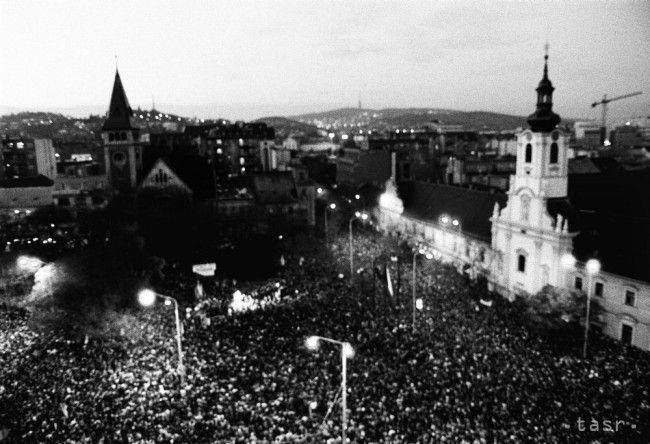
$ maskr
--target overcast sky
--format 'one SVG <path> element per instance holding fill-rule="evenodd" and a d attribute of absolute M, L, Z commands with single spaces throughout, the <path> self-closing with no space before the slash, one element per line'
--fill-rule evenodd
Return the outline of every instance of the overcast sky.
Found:
<path fill-rule="evenodd" d="M 78 114 L 85 111 L 106 112 L 111 91 L 117 54 L 120 73 L 132 106 L 150 107 L 154 96 L 157 109 L 202 117 L 248 118 L 296 113 L 356 105 L 360 97 L 366 108 L 403 107 L 430 107 L 528 114 L 534 109 L 534 89 L 542 74 L 544 42 L 550 43 L 550 76 L 556 88 L 555 109 L 565 117 L 597 117 L 590 104 L 607 92 L 611 96 L 642 90 L 645 95 L 611 105 L 613 115 L 650 115 L 650 2 L 644 0 L 614 1 L 406 1 L 318 0 L 212 1 L 0 0 L 0 107 L 22 109 L 55 109 Z"/>

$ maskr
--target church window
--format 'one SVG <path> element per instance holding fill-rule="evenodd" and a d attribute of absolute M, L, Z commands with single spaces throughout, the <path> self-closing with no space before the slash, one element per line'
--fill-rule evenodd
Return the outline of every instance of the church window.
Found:
<path fill-rule="evenodd" d="M 156 173 L 154 177 L 154 181 L 158 184 L 167 184 L 169 181 L 169 176 L 161 169 L 159 169 L 157 173 Z"/>
<path fill-rule="evenodd" d="M 526 267 L 526 255 L 522 253 L 518 254 L 518 266 L 517 268 L 519 272 L 524 273 L 525 273 Z"/>
<path fill-rule="evenodd" d="M 595 285 L 594 292 L 595 296 L 602 297 L 603 297 L 604 289 L 604 284 L 601 282 L 596 282 Z"/>
<path fill-rule="evenodd" d="M 109 141 L 114 141 L 115 137 L 114 138 L 114 133 L 109 133 L 108 136 Z"/>
<path fill-rule="evenodd" d="M 525 163 L 531 163 L 532 161 L 532 145 L 529 143 L 527 143 L 525 149 Z"/>
<path fill-rule="evenodd" d="M 553 142 L 550 147 L 550 163 L 555 165 L 558 161 L 558 151 L 559 151 L 557 143 Z"/>
<path fill-rule="evenodd" d="M 121 132 L 120 137 L 122 141 L 123 139 L 123 141 L 127 139 L 126 133 L 125 132 Z"/>
<path fill-rule="evenodd" d="M 631 306 L 635 306 L 636 293 L 635 292 L 630 290 L 626 290 L 625 293 L 625 305 Z"/>
<path fill-rule="evenodd" d="M 581 277 L 575 277 L 574 288 L 577 290 L 582 290 L 582 288 L 583 282 Z"/>
<path fill-rule="evenodd" d="M 521 221 L 526 222 L 528 222 L 529 218 L 530 206 L 530 196 L 523 194 L 520 199 L 521 203 Z"/>

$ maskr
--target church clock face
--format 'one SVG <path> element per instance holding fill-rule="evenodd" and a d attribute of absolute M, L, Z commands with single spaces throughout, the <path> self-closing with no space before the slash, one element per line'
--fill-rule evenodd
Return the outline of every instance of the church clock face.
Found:
<path fill-rule="evenodd" d="M 119 168 L 121 168 L 125 166 L 127 159 L 126 154 L 122 151 L 117 151 L 112 154 L 111 159 L 113 165 Z"/>

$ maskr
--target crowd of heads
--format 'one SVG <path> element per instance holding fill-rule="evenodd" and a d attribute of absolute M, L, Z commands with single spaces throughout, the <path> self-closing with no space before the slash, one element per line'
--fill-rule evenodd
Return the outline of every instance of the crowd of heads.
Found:
<path fill-rule="evenodd" d="M 650 359 L 647 354 L 595 336 L 589 359 L 580 359 L 580 353 L 557 354 L 544 340 L 531 334 L 508 301 L 492 295 L 449 266 L 422 257 L 415 284 L 424 306 L 411 324 L 410 260 L 405 250 L 397 247 L 390 253 L 401 256 L 400 285 L 390 296 L 384 277 L 370 271 L 387 258 L 387 241 L 369 233 L 354 234 L 355 276 L 350 280 L 346 237 L 328 244 L 309 238 L 287 239 L 280 274 L 264 282 L 238 282 L 222 277 L 202 280 L 203 291 L 196 291 L 197 276 L 179 269 L 167 269 L 165 285 L 157 290 L 181 300 L 183 350 L 186 370 L 185 386 L 178 375 L 173 308 L 164 304 L 123 314 L 130 319 L 121 341 L 108 343 L 98 339 L 70 340 L 57 336 L 39 336 L 26 328 L 27 311 L 4 306 L 0 312 L 0 430 L 7 434 L 6 442 L 234 443 L 340 443 L 341 427 L 340 408 L 341 349 L 325 342 L 315 351 L 304 346 L 306 337 L 317 335 L 351 343 L 356 353 L 348 362 L 348 440 L 357 443 L 482 443 L 638 441 L 650 433 Z M 228 311 L 236 290 L 265 302 L 244 312 Z M 622 420 L 618 432 L 589 431 L 590 419 Z M 580 429 L 578 420 L 586 420 L 585 430 Z M 491 307 L 479 302 L 490 298 Z"/>

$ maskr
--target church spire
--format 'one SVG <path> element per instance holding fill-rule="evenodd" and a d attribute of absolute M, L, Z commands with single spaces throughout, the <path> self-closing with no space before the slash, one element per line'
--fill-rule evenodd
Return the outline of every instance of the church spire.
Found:
<path fill-rule="evenodd" d="M 116 69 L 114 84 L 107 116 L 102 127 L 102 130 L 124 130 L 137 129 L 133 121 L 133 112 L 125 93 L 118 70 Z"/>
<path fill-rule="evenodd" d="M 532 130 L 538 132 L 548 132 L 554 129 L 560 121 L 560 116 L 554 113 L 552 109 L 552 97 L 554 89 L 552 83 L 548 77 L 548 42 L 545 46 L 544 64 L 543 77 L 536 89 L 537 93 L 537 98 L 536 111 L 528 117 L 528 122 Z"/>

